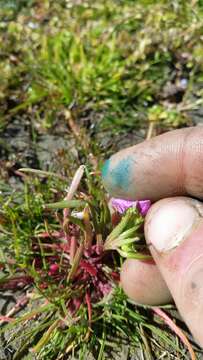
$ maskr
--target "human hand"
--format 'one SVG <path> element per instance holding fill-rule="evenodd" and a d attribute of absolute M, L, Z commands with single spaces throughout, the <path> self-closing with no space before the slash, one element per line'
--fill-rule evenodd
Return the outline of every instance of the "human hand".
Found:
<path fill-rule="evenodd" d="M 149 199 L 154 202 L 145 219 L 145 238 L 155 262 L 144 262 L 132 259 L 125 261 L 121 273 L 121 283 L 128 296 L 138 303 L 156 305 L 170 301 L 172 296 L 183 318 L 197 341 L 203 348 L 203 217 L 203 203 L 198 200 L 203 200 L 203 127 L 192 127 L 169 132 L 142 143 L 123 150 L 114 155 L 105 163 L 102 171 L 104 184 L 110 195 L 119 198 L 134 200 Z"/>

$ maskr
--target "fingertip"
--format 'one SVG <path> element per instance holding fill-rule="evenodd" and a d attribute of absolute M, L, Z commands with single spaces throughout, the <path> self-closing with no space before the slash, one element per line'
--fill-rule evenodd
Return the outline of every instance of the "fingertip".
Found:
<path fill-rule="evenodd" d="M 201 325 L 203 320 L 203 244 L 202 240 L 203 234 L 203 204 L 197 200 L 184 197 L 177 197 L 158 201 L 152 208 L 147 216 L 145 226 L 145 235 L 152 254 L 161 273 L 165 280 L 177 306 L 182 316 L 193 335 L 200 345 L 203 346 L 203 329 Z"/>
<path fill-rule="evenodd" d="M 133 259 L 129 259 L 125 261 L 121 270 L 121 284 L 127 296 L 139 304 L 152 305 L 158 305 L 165 304 L 171 302 L 172 298 L 170 293 L 157 267 L 153 261 L 142 261 Z"/>

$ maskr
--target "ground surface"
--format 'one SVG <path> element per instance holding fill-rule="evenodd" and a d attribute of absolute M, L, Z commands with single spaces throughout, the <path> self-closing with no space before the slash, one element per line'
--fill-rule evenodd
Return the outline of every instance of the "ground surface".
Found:
<path fill-rule="evenodd" d="M 10 193 L 24 191 L 21 178 L 15 171 L 22 167 L 31 167 L 56 172 L 67 178 L 67 184 L 80 163 L 91 163 L 90 152 L 98 159 L 99 164 L 113 152 L 141 141 L 147 137 L 149 129 L 153 129 L 153 135 L 177 128 L 194 125 L 202 126 L 203 106 L 203 1 L 156 1 L 106 0 L 98 1 L 62 0 L 58 1 L 18 0 L 0 0 L 0 193 L 0 201 L 3 205 Z M 11 306 L 13 299 L 10 292 L 1 292 L 0 299 L 3 314 L 7 312 L 6 305 Z M 163 359 L 182 359 L 181 355 L 175 355 L 166 350 L 153 357 Z M 2 345 L 1 359 L 11 359 L 12 354 Z M 0 223 L 3 227 L 2 213 L 0 209 Z M 130 358 L 124 353 L 120 358 L 125 359 Z M 0 243 L 1 248 L 5 251 L 5 244 Z M 142 353 L 134 358 L 143 358 Z"/>

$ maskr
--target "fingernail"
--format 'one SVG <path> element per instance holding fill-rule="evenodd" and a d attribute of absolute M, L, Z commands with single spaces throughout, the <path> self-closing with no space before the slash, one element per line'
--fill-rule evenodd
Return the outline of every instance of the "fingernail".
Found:
<path fill-rule="evenodd" d="M 157 210 L 153 211 L 153 208 L 149 215 L 146 226 L 146 236 L 148 244 L 152 244 L 155 249 L 160 252 L 165 252 L 170 250 L 176 247 L 183 242 L 199 222 L 200 216 L 198 206 L 196 206 L 196 200 L 176 199 L 171 201 L 166 201 L 159 206 Z"/>

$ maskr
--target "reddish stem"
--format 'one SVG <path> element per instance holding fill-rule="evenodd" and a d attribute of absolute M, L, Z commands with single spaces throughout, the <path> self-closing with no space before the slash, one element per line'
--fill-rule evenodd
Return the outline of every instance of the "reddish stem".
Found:
<path fill-rule="evenodd" d="M 171 329 L 180 339 L 188 349 L 189 352 L 192 360 L 196 360 L 196 356 L 194 352 L 190 343 L 187 338 L 183 332 L 169 317 L 164 311 L 157 307 L 154 307 L 153 310 L 155 314 L 156 314 L 164 320 L 164 321 Z"/>
<path fill-rule="evenodd" d="M 89 324 L 91 323 L 92 317 L 92 308 L 90 295 L 88 290 L 85 295 L 85 300 L 87 305 L 88 315 Z"/>
<path fill-rule="evenodd" d="M 77 241 L 75 236 L 72 236 L 70 240 L 70 263 L 72 266 L 74 258 L 76 253 L 77 247 Z"/>
<path fill-rule="evenodd" d="M 33 278 L 27 275 L 21 275 L 23 276 L 18 276 L 11 278 L 6 281 L 1 283 L 0 285 L 0 289 L 3 290 L 15 290 L 19 288 L 22 288 L 27 285 L 33 283 Z"/>
<path fill-rule="evenodd" d="M 12 318 L 7 316 L 0 315 L 0 324 L 4 323 L 5 322 L 11 322 L 15 320 L 15 319 Z"/>

